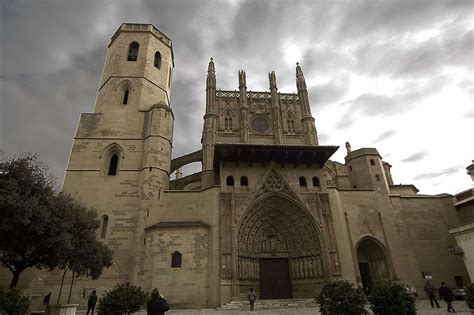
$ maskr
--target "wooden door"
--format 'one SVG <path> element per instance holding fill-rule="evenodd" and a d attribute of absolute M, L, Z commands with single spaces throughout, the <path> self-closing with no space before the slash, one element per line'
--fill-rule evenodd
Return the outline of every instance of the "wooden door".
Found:
<path fill-rule="evenodd" d="M 289 271 L 289 263 L 287 258 L 265 258 L 259 259 L 260 277 L 260 299 L 287 299 L 292 298 L 291 281 Z"/>

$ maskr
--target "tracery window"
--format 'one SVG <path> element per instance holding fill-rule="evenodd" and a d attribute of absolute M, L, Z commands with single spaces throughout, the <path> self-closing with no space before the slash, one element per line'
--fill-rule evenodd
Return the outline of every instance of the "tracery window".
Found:
<path fill-rule="evenodd" d="M 158 50 L 155 54 L 154 59 L 154 66 L 158 69 L 162 68 L 161 67 L 161 63 L 162 59 L 161 54 Z"/>
<path fill-rule="evenodd" d="M 246 176 L 242 176 L 240 179 L 240 185 L 243 186 L 248 186 L 248 178 Z"/>
<path fill-rule="evenodd" d="M 107 215 L 103 215 L 102 218 L 102 225 L 101 234 L 101 238 L 105 238 L 106 237 L 108 222 L 108 217 Z"/>
<path fill-rule="evenodd" d="M 228 176 L 226 180 L 227 187 L 228 186 L 234 186 L 234 180 L 233 176 Z"/>
<path fill-rule="evenodd" d="M 182 254 L 178 251 L 174 251 L 176 252 L 172 253 L 171 260 L 171 268 L 181 268 L 182 264 Z"/>
<path fill-rule="evenodd" d="M 126 60 L 131 61 L 136 61 L 138 56 L 139 46 L 140 45 L 136 42 L 132 42 L 129 47 L 128 59 Z"/>

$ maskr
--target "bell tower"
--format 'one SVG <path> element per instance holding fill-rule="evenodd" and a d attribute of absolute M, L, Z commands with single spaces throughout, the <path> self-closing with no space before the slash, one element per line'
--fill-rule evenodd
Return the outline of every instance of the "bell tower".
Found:
<path fill-rule="evenodd" d="M 174 65 L 172 44 L 170 39 L 151 24 L 137 24 L 123 23 L 111 38 L 99 86 L 94 112 L 81 114 L 64 182 L 64 190 L 79 198 L 88 205 L 96 208 L 102 221 L 101 234 L 103 241 L 111 246 L 114 251 L 115 267 L 108 270 L 108 277 L 117 282 L 124 281 L 134 283 L 141 280 L 138 276 L 143 264 L 145 248 L 144 244 L 145 234 L 144 228 L 151 223 L 146 220 L 159 207 L 161 192 L 169 187 L 169 183 L 174 116 L 170 106 L 171 76 Z"/>

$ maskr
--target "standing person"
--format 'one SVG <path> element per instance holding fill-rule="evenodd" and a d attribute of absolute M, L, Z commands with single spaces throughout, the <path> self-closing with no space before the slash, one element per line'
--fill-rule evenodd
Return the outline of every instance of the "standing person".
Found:
<path fill-rule="evenodd" d="M 435 304 L 437 308 L 440 308 L 440 306 L 436 298 L 435 293 L 435 289 L 431 284 L 429 281 L 427 281 L 425 287 L 424 285 L 424 290 L 427 294 L 429 298 L 432 309 L 433 309 Z"/>
<path fill-rule="evenodd" d="M 254 304 L 257 298 L 257 296 L 252 287 L 250 290 L 250 291 L 247 296 L 250 303 L 250 310 L 253 311 L 254 311 Z"/>
<path fill-rule="evenodd" d="M 51 292 L 49 292 L 45 297 L 44 295 L 43 304 L 45 307 L 45 311 L 46 315 L 48 313 L 48 309 L 51 295 Z"/>
<path fill-rule="evenodd" d="M 150 299 L 147 303 L 147 314 L 150 315 L 164 315 L 166 311 L 170 309 L 169 305 L 164 298 L 156 288 L 152 291 Z"/>
<path fill-rule="evenodd" d="M 453 296 L 452 291 L 449 287 L 446 286 L 445 282 L 442 282 L 439 291 L 440 299 L 443 299 L 447 304 L 447 308 L 448 312 L 452 312 L 455 313 L 455 311 L 452 305 L 452 303 L 454 300 Z"/>
<path fill-rule="evenodd" d="M 94 309 L 97 302 L 97 297 L 96 290 L 93 290 L 93 291 L 88 300 L 88 306 L 87 315 L 89 314 L 89 312 L 90 310 L 92 315 L 94 314 Z"/>

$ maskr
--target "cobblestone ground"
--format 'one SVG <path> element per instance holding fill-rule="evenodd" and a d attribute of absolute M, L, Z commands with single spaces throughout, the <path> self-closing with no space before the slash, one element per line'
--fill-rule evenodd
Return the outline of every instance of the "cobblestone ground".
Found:
<path fill-rule="evenodd" d="M 291 314 L 304 315 L 310 314 L 315 315 L 320 314 L 318 307 L 302 307 L 300 308 L 287 308 L 256 310 L 253 313 L 248 310 L 215 310 L 211 309 L 207 310 L 172 310 L 166 313 L 168 315 L 189 315 L 194 314 L 203 315 L 207 314 L 214 315 L 226 315 L 249 314 L 255 315 L 264 314 L 268 315 L 273 314 L 278 315 L 282 314 L 289 315 Z M 431 315 L 452 314 L 447 312 L 446 303 L 442 302 L 440 303 L 441 309 L 436 308 L 432 309 L 428 301 L 422 301 L 417 303 L 418 314 L 425 315 Z M 471 315 L 471 313 L 468 309 L 464 301 L 456 301 L 453 305 L 458 315 Z"/>

